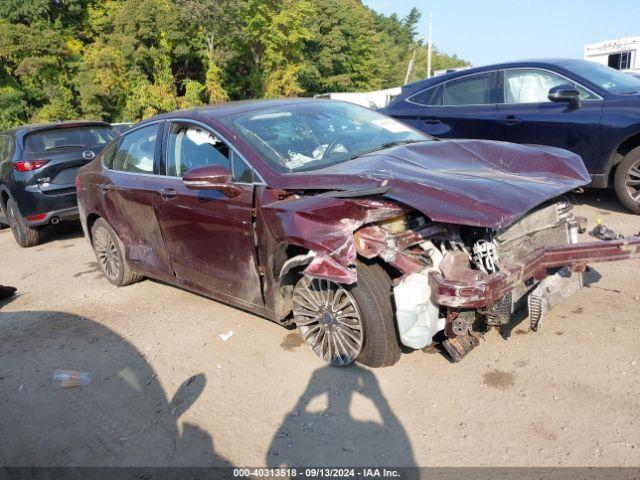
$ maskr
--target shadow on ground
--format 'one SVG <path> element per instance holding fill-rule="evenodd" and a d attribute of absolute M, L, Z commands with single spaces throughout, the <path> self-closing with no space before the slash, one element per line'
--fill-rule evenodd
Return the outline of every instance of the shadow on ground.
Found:
<path fill-rule="evenodd" d="M 576 193 L 571 195 L 571 199 L 574 204 L 581 205 L 587 205 L 599 209 L 601 215 L 605 216 L 617 213 L 631 214 L 632 213 L 621 204 L 613 190 L 603 189 L 588 189 L 581 193 Z M 606 221 L 604 217 L 602 221 Z"/>
<path fill-rule="evenodd" d="M 170 400 L 151 367 L 136 348 L 119 335 L 89 319 L 68 313 L 51 311 L 0 312 L 0 405 L 3 413 L 0 417 L 0 458 L 4 466 L 232 466 L 228 461 L 215 453 L 213 441 L 209 434 L 197 426 L 177 420 L 196 402 L 206 385 L 206 377 L 202 374 L 187 378 Z M 67 369 L 89 372 L 94 380 L 87 386 L 67 389 L 55 388 L 52 379 L 54 369 Z"/>
<path fill-rule="evenodd" d="M 268 467 L 311 465 L 316 466 L 394 466 L 415 466 L 413 451 L 407 434 L 382 393 L 377 379 L 372 372 L 356 365 L 344 368 L 324 367 L 315 371 L 303 393 L 292 411 L 287 415 L 271 442 L 267 455 Z M 359 404 L 357 410 L 367 412 L 367 420 L 354 418 L 352 404 L 356 399 Z"/>

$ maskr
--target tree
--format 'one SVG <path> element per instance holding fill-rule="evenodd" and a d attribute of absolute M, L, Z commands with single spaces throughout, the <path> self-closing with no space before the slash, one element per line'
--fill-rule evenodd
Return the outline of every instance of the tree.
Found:
<path fill-rule="evenodd" d="M 180 18 L 192 26 L 202 40 L 200 49 L 204 50 L 205 64 L 205 89 L 209 103 L 219 103 L 230 99 L 223 85 L 223 67 L 232 55 L 234 43 L 238 40 L 237 36 L 240 30 L 240 0 L 180 0 Z"/>
<path fill-rule="evenodd" d="M 315 21 L 317 26 L 312 39 L 306 43 L 304 54 L 309 59 L 307 67 L 303 74 L 303 84 L 306 92 L 319 93 L 334 91 L 354 91 L 364 89 L 378 88 L 381 84 L 379 76 L 382 63 L 377 55 L 380 40 L 380 36 L 376 29 L 375 18 L 371 11 L 363 6 L 359 0 L 313 0 L 316 12 Z"/>
<path fill-rule="evenodd" d="M 83 118 L 111 121 L 135 121 L 164 111 L 235 99 L 310 95 L 330 91 L 362 91 L 400 85 L 416 41 L 420 12 L 414 8 L 403 18 L 378 14 L 356 0 L 0 0 L 0 129 L 32 121 Z M 464 60 L 434 50 L 433 68 L 442 69 L 465 65 Z M 418 45 L 413 80 L 426 75 L 426 47 Z"/>

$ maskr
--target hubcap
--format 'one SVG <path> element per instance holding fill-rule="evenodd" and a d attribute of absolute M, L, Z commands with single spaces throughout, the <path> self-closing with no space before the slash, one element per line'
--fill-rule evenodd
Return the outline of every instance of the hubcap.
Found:
<path fill-rule="evenodd" d="M 636 203 L 640 203 L 640 160 L 631 166 L 627 172 L 627 176 L 625 182 L 626 187 L 628 192 L 631 197 Z"/>
<path fill-rule="evenodd" d="M 110 233 L 104 228 L 100 226 L 94 232 L 94 248 L 99 262 L 106 276 L 111 280 L 116 280 L 120 273 L 120 261 L 115 243 Z"/>
<path fill-rule="evenodd" d="M 9 222 L 12 231 L 20 243 L 22 240 L 23 233 L 19 223 L 21 220 L 18 213 L 16 211 L 14 204 L 10 203 L 8 207 Z"/>
<path fill-rule="evenodd" d="M 295 287 L 293 295 L 293 306 L 294 320 L 305 343 L 321 358 L 333 366 L 344 366 L 354 361 L 362 350 L 364 334 L 360 314 L 355 300 L 349 292 L 339 284 L 326 280 L 310 279 L 303 277 Z"/>

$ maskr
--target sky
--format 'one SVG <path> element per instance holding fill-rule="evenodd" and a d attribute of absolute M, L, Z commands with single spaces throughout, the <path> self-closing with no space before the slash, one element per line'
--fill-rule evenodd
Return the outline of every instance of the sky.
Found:
<path fill-rule="evenodd" d="M 552 57 L 582 58 L 585 44 L 628 36 L 640 36 L 640 0 L 481 0 L 438 0 L 428 1 L 406 0 L 363 0 L 364 4 L 377 11 L 388 15 L 394 13 L 404 17 L 414 5 L 422 12 L 423 16 L 417 32 L 426 36 L 428 12 L 433 14 L 433 44 L 441 51 L 469 60 L 475 66 L 521 59 Z"/>

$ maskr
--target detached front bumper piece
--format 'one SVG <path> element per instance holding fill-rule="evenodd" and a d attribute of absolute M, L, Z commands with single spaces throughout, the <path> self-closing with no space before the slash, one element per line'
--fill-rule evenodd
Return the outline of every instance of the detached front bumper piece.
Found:
<path fill-rule="evenodd" d="M 509 267 L 484 279 L 471 282 L 447 279 L 439 272 L 434 272 L 430 275 L 431 301 L 436 304 L 457 309 L 480 309 L 489 307 L 515 288 L 523 284 L 532 286 L 564 267 L 567 272 L 583 272 L 586 268 L 587 264 L 640 258 L 640 235 L 625 239 L 610 241 L 601 241 L 582 243 L 539 249 L 527 257 L 520 263 Z"/>

